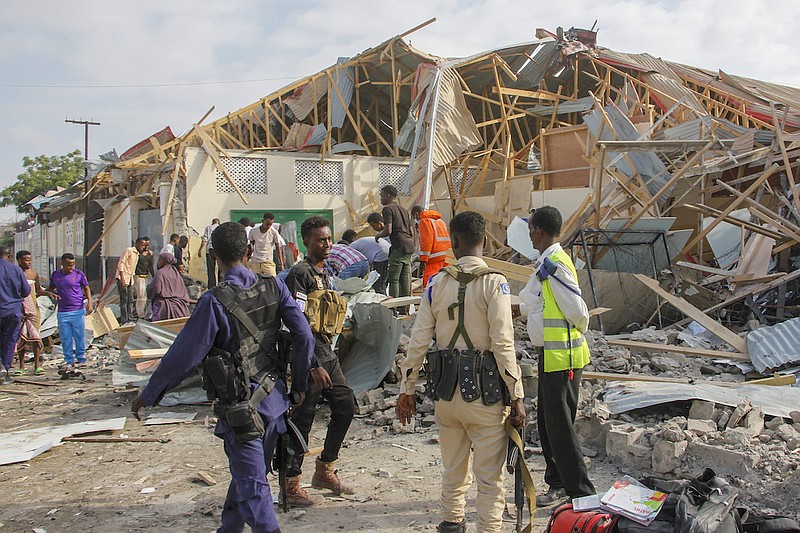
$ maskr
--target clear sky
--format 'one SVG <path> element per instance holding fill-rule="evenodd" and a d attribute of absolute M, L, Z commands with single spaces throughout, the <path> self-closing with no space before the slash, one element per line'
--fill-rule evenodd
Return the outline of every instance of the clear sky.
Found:
<path fill-rule="evenodd" d="M 215 105 L 211 120 L 251 103 L 298 78 L 324 69 L 341 56 L 352 56 L 434 16 L 438 21 L 407 38 L 415 47 L 435 55 L 464 56 L 500 46 L 533 40 L 536 27 L 590 27 L 597 20 L 600 45 L 623 52 L 645 52 L 673 61 L 800 87 L 800 56 L 795 49 L 797 29 L 800 25 L 800 2 L 793 0 L 674 0 L 606 0 L 543 2 L 524 0 L 406 0 L 402 1 L 356 0 L 285 2 L 237 0 L 136 0 L 3 0 L 0 4 L 0 166 L 0 188 L 12 184 L 22 169 L 22 156 L 63 154 L 83 146 L 84 127 L 65 123 L 65 118 L 92 119 L 103 125 L 90 128 L 89 157 L 115 148 L 119 153 L 169 124 L 177 136 Z M 14 208 L 0 209 L 0 221 L 14 217 Z"/>

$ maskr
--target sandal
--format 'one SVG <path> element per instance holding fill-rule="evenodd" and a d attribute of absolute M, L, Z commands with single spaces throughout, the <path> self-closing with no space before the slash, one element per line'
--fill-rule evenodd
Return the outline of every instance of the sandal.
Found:
<path fill-rule="evenodd" d="M 46 374 L 46 371 L 41 367 L 36 367 L 34 371 L 34 374 L 37 375 L 42 375 Z"/>
<path fill-rule="evenodd" d="M 12 375 L 19 376 L 23 376 L 28 374 L 28 372 L 24 369 L 17 369 L 19 370 L 14 370 L 12 373 Z"/>

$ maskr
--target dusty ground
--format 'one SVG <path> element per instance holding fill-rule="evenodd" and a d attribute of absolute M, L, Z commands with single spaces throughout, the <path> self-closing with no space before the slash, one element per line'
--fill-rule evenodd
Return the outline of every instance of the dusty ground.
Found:
<path fill-rule="evenodd" d="M 127 531 L 214 532 L 230 478 L 221 442 L 204 423 L 208 406 L 185 406 L 147 410 L 199 412 L 196 423 L 145 427 L 130 416 L 122 433 L 131 437 L 168 437 L 168 443 L 86 443 L 66 442 L 24 464 L 0 466 L 0 531 L 29 532 L 36 527 L 51 532 Z M 440 461 L 435 429 L 397 436 L 370 425 L 362 418 L 353 423 L 340 463 L 342 477 L 357 487 L 357 493 L 343 500 L 325 492 L 325 504 L 317 508 L 278 513 L 284 532 L 382 532 L 433 531 L 440 519 L 438 513 Z M 27 396 L 13 396 L 0 392 L 0 432 L 129 415 L 133 392 L 116 392 L 110 381 L 110 369 L 89 368 L 86 381 L 57 381 L 54 368 L 49 369 L 47 378 L 55 387 L 16 384 L 6 388 L 31 393 Z M 600 491 L 606 489 L 619 473 L 610 463 L 594 462 L 589 469 Z M 323 406 L 310 441 L 311 448 L 321 446 L 327 413 Z M 543 463 L 540 457 L 535 455 L 528 459 L 540 487 Z M 207 471 L 218 483 L 211 487 L 194 479 L 198 471 Z M 546 523 L 547 513 L 541 511 L 537 522 L 540 532 Z M 509 517 L 505 531 L 515 530 Z M 512 494 L 512 482 L 507 479 L 509 498 Z M 149 493 L 140 493 L 145 488 L 156 489 Z M 474 513 L 467 517 L 474 522 Z"/>

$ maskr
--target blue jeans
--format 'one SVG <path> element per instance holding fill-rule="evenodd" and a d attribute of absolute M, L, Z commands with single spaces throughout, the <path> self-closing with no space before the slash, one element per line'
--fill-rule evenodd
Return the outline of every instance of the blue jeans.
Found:
<path fill-rule="evenodd" d="M 85 356 L 85 342 L 84 338 L 85 324 L 85 309 L 74 311 L 57 313 L 59 335 L 61 340 L 64 357 L 65 362 L 70 365 L 74 364 L 76 359 L 78 363 L 83 363 L 86 361 Z"/>
<path fill-rule="evenodd" d="M 341 279 L 346 279 L 354 277 L 362 277 L 366 276 L 369 272 L 369 265 L 368 261 L 364 260 L 353 264 L 345 268 L 339 272 L 338 277 Z"/>

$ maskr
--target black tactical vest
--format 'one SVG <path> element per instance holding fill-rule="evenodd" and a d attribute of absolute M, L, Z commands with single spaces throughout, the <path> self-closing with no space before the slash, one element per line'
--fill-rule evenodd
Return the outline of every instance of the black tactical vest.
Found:
<path fill-rule="evenodd" d="M 223 283 L 211 289 L 212 293 L 222 304 L 228 313 L 234 338 L 240 349 L 235 355 L 242 363 L 243 370 L 251 382 L 260 382 L 267 372 L 283 375 L 285 368 L 276 368 L 276 345 L 281 321 L 278 309 L 279 308 L 280 294 L 275 278 L 260 276 L 252 287 L 246 289 L 234 284 Z M 236 316 L 240 308 L 257 329 L 255 336 Z"/>

